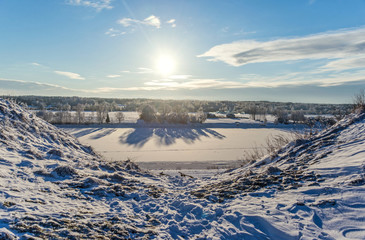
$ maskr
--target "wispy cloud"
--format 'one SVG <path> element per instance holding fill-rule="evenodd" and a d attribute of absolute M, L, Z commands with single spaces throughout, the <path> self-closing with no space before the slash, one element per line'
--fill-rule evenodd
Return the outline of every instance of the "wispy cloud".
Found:
<path fill-rule="evenodd" d="M 172 28 L 175 28 L 176 26 L 176 22 L 175 24 L 176 20 L 177 19 L 171 19 L 165 22 L 169 24 L 170 24 Z"/>
<path fill-rule="evenodd" d="M 53 72 L 59 75 L 65 76 L 71 79 L 80 80 L 85 80 L 85 78 L 81 76 L 80 75 L 80 74 L 70 72 L 60 71 L 55 71 Z"/>
<path fill-rule="evenodd" d="M 300 60 L 305 59 L 328 59 L 345 58 L 357 56 L 361 54 L 365 54 L 365 27 L 359 29 L 341 30 L 333 32 L 327 32 L 309 36 L 286 39 L 279 39 L 271 41 L 264 41 L 247 40 L 214 46 L 209 50 L 197 57 L 207 57 L 209 61 L 221 61 L 234 66 L 240 66 L 251 63 Z"/>
<path fill-rule="evenodd" d="M 282 74 L 277 76 L 266 76 L 254 74 L 248 74 L 242 75 L 242 80 L 244 81 L 247 88 L 275 88 L 288 86 L 299 87 L 304 85 L 308 85 L 322 87 L 334 86 L 345 85 L 349 83 L 359 83 L 365 81 L 365 70 L 361 69 L 363 70 L 348 72 L 329 72 L 325 71 L 317 70 L 302 72 L 294 72 L 286 74 Z"/>
<path fill-rule="evenodd" d="M 113 7 L 111 4 L 112 0 L 67 0 L 66 2 L 71 5 L 80 6 L 90 7 L 95 9 L 98 11 L 100 11 L 104 9 L 112 9 Z"/>
<path fill-rule="evenodd" d="M 365 55 L 361 57 L 349 58 L 340 59 L 332 61 L 331 61 L 322 67 L 321 68 L 321 69 L 329 71 L 341 71 L 351 69 L 364 68 L 365 66 Z"/>
<path fill-rule="evenodd" d="M 33 62 L 30 64 L 37 67 L 41 67 L 43 65 L 35 62 Z"/>
<path fill-rule="evenodd" d="M 44 83 L 32 81 L 26 81 L 22 80 L 10 79 L 0 78 L 1 84 L 1 88 L 5 88 L 16 89 L 22 91 L 36 90 L 39 91 L 52 91 L 52 90 L 56 91 L 63 90 L 72 91 L 76 91 L 76 90 L 68 88 L 54 84 Z"/>
<path fill-rule="evenodd" d="M 105 76 L 108 78 L 117 78 L 121 76 L 122 75 L 114 74 L 115 75 L 112 74 L 110 75 Z"/>
<path fill-rule="evenodd" d="M 125 31 L 117 30 L 119 29 L 110 28 L 104 33 L 107 35 L 111 37 L 114 37 L 126 34 L 126 32 Z"/>
<path fill-rule="evenodd" d="M 146 82 L 144 84 L 152 88 L 156 87 L 160 90 L 171 90 L 186 89 L 190 90 L 203 89 L 223 89 L 242 88 L 247 86 L 247 84 L 231 81 L 227 81 L 223 79 L 190 79 L 186 81 L 179 81 L 171 79 L 163 79 L 159 80 L 154 80 Z"/>
<path fill-rule="evenodd" d="M 168 77 L 170 78 L 168 79 L 179 80 L 184 80 L 192 78 L 192 75 L 172 75 Z"/>
<path fill-rule="evenodd" d="M 120 24 L 125 27 L 129 27 L 134 25 L 139 24 L 147 26 L 151 26 L 156 28 L 160 28 L 161 26 L 161 22 L 159 18 L 153 15 L 151 15 L 143 20 L 139 20 L 130 18 L 124 18 L 117 21 L 118 24 Z"/>
<path fill-rule="evenodd" d="M 139 67 L 137 72 L 135 73 L 144 74 L 149 74 L 154 72 L 153 69 L 148 68 L 144 67 Z"/>

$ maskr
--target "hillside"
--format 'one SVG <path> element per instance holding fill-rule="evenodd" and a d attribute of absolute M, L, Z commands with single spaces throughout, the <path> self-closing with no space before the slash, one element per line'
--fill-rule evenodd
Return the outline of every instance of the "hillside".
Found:
<path fill-rule="evenodd" d="M 0 239 L 29 239 L 36 237 L 47 239 L 251 239 L 365 239 L 365 228 L 363 224 L 365 217 L 364 193 L 365 189 L 365 114 L 353 114 L 326 130 L 309 139 L 299 139 L 289 144 L 275 154 L 259 161 L 208 179 L 195 179 L 188 176 L 174 177 L 166 175 L 154 176 L 140 170 L 130 162 L 107 162 L 89 148 L 81 145 L 76 139 L 10 102 L 0 99 Z"/>
<path fill-rule="evenodd" d="M 237 232 L 236 236 L 246 237 L 251 236 L 278 239 L 304 239 L 308 238 L 325 239 L 365 239 L 365 229 L 363 223 L 365 216 L 364 192 L 365 176 L 365 113 L 350 115 L 332 127 L 309 139 L 299 139 L 289 144 L 272 156 L 268 156 L 260 161 L 217 177 L 191 192 L 194 196 L 216 202 L 228 203 L 236 223 L 231 226 Z"/>
<path fill-rule="evenodd" d="M 145 198 L 158 195 L 163 191 L 150 176 L 140 171 L 131 162 L 116 163 L 106 162 L 89 148 L 81 145 L 76 139 L 42 120 L 9 101 L 0 100 L 0 226 L 3 230 L 3 235 L 10 235 L 5 232 L 9 230 L 26 239 L 30 236 L 37 236 L 43 238 L 91 239 L 101 237 L 135 238 L 157 234 L 145 228 L 149 221 L 140 218 L 133 213 L 133 208 L 130 204 L 119 200 Z"/>

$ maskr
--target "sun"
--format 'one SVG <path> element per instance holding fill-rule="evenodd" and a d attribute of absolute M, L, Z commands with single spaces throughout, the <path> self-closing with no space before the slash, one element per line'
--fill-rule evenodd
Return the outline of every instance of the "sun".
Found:
<path fill-rule="evenodd" d="M 176 65 L 175 61 L 171 56 L 167 55 L 160 55 L 156 60 L 156 68 L 160 74 L 164 75 L 168 75 L 172 73 L 175 69 L 175 65 Z"/>

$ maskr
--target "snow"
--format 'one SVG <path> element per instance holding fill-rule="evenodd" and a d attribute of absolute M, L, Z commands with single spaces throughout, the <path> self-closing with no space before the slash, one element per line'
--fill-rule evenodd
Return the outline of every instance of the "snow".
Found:
<path fill-rule="evenodd" d="M 308 139 L 300 139 L 290 143 L 276 153 L 252 164 L 226 172 L 221 172 L 212 178 L 196 178 L 185 175 L 171 176 L 164 174 L 153 175 L 140 169 L 131 162 L 108 161 L 81 144 L 72 136 L 41 120 L 11 102 L 0 99 L 0 239 L 129 239 L 314 239 L 365 239 L 365 186 L 365 114 L 353 114 L 334 126 Z"/>
<path fill-rule="evenodd" d="M 186 125 L 172 124 L 136 124 L 106 125 L 87 127 L 89 126 L 61 126 L 64 130 L 78 138 L 80 142 L 91 147 L 106 158 L 115 161 L 130 159 L 144 169 L 156 170 L 157 169 L 165 170 L 172 169 L 204 169 L 227 168 L 240 166 L 245 152 L 255 147 L 262 147 L 270 136 L 277 135 L 292 136 L 292 131 L 302 130 L 304 126 L 288 125 L 276 125 L 271 122 L 265 125 L 256 121 L 245 119 L 209 119 L 205 124 L 190 124 Z"/>

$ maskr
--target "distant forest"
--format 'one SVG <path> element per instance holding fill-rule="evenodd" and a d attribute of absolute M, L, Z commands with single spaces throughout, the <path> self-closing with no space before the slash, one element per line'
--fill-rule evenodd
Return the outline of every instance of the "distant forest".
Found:
<path fill-rule="evenodd" d="M 168 106 L 172 109 L 183 109 L 188 112 L 196 112 L 200 111 L 207 112 L 223 112 L 228 113 L 267 114 L 275 114 L 279 111 L 290 114 L 299 111 L 306 115 L 323 115 L 328 114 L 336 116 L 342 116 L 351 112 L 353 106 L 350 104 L 324 104 L 304 103 L 282 102 L 256 101 L 215 101 L 193 100 L 181 100 L 141 99 L 104 98 L 82 97 L 65 97 L 43 96 L 0 96 L 3 98 L 15 100 L 17 103 L 25 105 L 29 108 L 35 110 L 46 110 L 63 111 L 64 109 L 77 111 L 77 106 L 83 105 L 84 111 L 97 111 L 100 105 L 107 105 L 110 111 L 140 111 L 147 105 L 153 106 L 156 111 L 160 112 Z"/>

